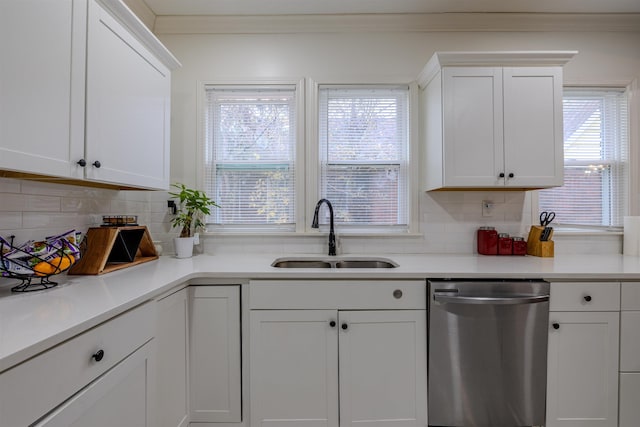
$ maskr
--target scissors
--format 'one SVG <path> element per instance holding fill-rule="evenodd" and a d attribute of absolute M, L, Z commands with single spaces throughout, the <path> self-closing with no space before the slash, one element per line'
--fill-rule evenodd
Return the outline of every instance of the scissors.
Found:
<path fill-rule="evenodd" d="M 540 225 L 544 227 L 547 227 L 554 219 L 556 215 L 554 211 L 546 212 L 548 211 L 543 211 L 540 215 Z"/>

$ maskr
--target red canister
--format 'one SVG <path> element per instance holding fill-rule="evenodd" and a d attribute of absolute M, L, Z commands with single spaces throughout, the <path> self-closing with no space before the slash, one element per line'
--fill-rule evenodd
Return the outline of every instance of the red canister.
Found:
<path fill-rule="evenodd" d="M 522 237 L 513 237 L 513 246 L 512 251 L 513 255 L 526 255 L 527 251 L 527 244 L 526 240 Z"/>
<path fill-rule="evenodd" d="M 496 255 L 498 252 L 498 234 L 494 227 L 480 227 L 477 232 L 477 250 L 479 254 L 488 255 Z"/>
<path fill-rule="evenodd" d="M 500 233 L 498 236 L 498 255 L 512 255 L 513 239 L 506 233 Z"/>

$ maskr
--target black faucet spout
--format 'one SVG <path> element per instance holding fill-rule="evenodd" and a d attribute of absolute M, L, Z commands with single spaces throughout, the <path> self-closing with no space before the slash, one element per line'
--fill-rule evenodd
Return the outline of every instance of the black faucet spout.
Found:
<path fill-rule="evenodd" d="M 319 210 L 322 204 L 326 203 L 329 210 L 330 216 L 330 224 L 329 239 L 328 244 L 329 248 L 328 255 L 331 256 L 336 256 L 336 248 L 334 226 L 334 213 L 332 205 L 330 201 L 326 199 L 320 199 L 317 203 L 315 208 L 314 215 L 311 227 L 314 228 L 319 228 Z"/>

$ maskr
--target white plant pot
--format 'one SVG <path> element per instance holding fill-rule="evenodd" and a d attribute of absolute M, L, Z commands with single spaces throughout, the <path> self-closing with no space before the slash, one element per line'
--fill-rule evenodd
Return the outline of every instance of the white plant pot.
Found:
<path fill-rule="evenodd" d="M 193 253 L 194 239 L 193 237 L 179 237 L 174 239 L 174 245 L 177 258 L 187 258 L 191 257 Z"/>

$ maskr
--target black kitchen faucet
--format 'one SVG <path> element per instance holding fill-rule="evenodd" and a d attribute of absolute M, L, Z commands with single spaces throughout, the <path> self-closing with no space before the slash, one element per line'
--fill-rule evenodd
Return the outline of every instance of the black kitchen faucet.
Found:
<path fill-rule="evenodd" d="M 329 248 L 328 255 L 331 256 L 336 256 L 336 248 L 334 228 L 334 213 L 332 205 L 330 201 L 323 198 L 318 201 L 316 205 L 313 219 L 312 223 L 311 228 L 319 228 L 318 216 L 319 210 L 322 204 L 326 203 L 329 209 L 330 215 L 330 224 L 329 239 L 328 244 Z"/>

